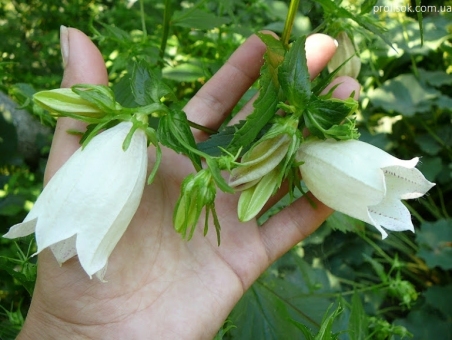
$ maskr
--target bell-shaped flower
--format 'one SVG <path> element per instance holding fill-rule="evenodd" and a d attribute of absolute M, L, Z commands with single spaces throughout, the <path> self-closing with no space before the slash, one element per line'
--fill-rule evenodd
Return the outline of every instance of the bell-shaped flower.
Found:
<path fill-rule="evenodd" d="M 145 184 L 147 168 L 147 140 L 144 130 L 140 128 L 133 131 L 132 122 L 123 122 L 95 136 L 86 147 L 78 149 L 56 173 L 49 182 L 22 223 L 13 226 L 4 237 L 11 238 L 21 237 L 35 233 L 38 253 L 49 247 L 60 264 L 77 255 L 81 265 L 90 277 L 94 274 L 102 281 L 105 272 L 108 258 L 128 226 L 139 205 Z M 123 144 L 127 137 L 128 146 L 124 151 Z"/>
<path fill-rule="evenodd" d="M 303 163 L 299 167 L 303 179 L 307 187 L 317 199 L 333 209 L 373 225 L 381 232 L 383 239 L 388 235 L 383 228 L 395 231 L 414 230 L 409 211 L 401 201 L 401 199 L 412 199 L 421 197 L 436 184 L 427 181 L 419 170 L 414 168 L 420 159 L 401 160 L 394 157 L 374 146 L 357 140 L 338 141 L 332 140 L 315 140 L 302 143 L 298 151 L 297 160 Z"/>
<path fill-rule="evenodd" d="M 359 74 L 361 67 L 361 62 L 360 58 L 356 54 L 356 50 L 354 42 L 350 39 L 346 32 L 342 31 L 337 35 L 336 39 L 338 43 L 338 47 L 334 55 L 328 64 L 328 68 L 329 72 L 333 72 L 336 68 L 341 67 L 336 74 L 336 76 L 349 76 L 353 78 L 357 78 Z"/>

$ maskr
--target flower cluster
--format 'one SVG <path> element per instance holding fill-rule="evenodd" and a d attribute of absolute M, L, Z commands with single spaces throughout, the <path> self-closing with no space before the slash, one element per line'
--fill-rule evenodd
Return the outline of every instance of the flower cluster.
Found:
<path fill-rule="evenodd" d="M 12 227 L 4 237 L 15 238 L 35 233 L 38 253 L 49 247 L 60 264 L 77 255 L 81 265 L 89 276 L 95 275 L 103 281 L 109 256 L 127 228 L 139 206 L 146 180 L 148 142 L 157 147 L 154 168 L 150 173 L 148 183 L 154 177 L 161 159 L 160 144 L 187 156 L 197 172 L 187 176 L 182 182 L 180 195 L 173 214 L 174 229 L 188 240 L 192 237 L 200 219 L 204 215 L 204 235 L 213 219 L 219 243 L 220 226 L 215 207 L 217 188 L 226 193 L 240 192 L 237 210 L 239 221 L 247 221 L 256 217 L 286 180 L 291 194 L 300 184 L 300 174 L 307 187 L 320 201 L 336 210 L 373 225 L 386 237 L 386 230 L 414 230 L 410 214 L 401 200 L 421 197 L 433 186 L 416 167 L 418 158 L 407 161 L 400 160 L 373 146 L 356 140 L 359 136 L 353 115 L 359 105 L 353 98 L 341 99 L 332 98 L 332 89 L 324 95 L 330 79 L 312 85 L 306 60 L 305 36 L 295 40 L 289 49 L 271 35 L 259 34 L 268 47 L 261 72 L 259 96 L 254 103 L 254 110 L 245 120 L 213 136 L 202 149 L 195 141 L 191 127 L 202 128 L 187 118 L 178 105 L 166 106 L 162 98 L 172 94 L 153 74 L 146 95 L 136 90 L 137 107 L 124 108 L 116 101 L 113 91 L 106 86 L 78 85 L 71 88 L 40 92 L 34 95 L 35 102 L 58 117 L 69 117 L 85 122 L 88 126 L 81 139 L 81 146 L 52 178 L 23 222 Z M 338 53 L 330 65 L 356 78 L 360 67 L 353 43 L 345 33 L 340 33 Z M 148 116 L 158 119 L 157 131 L 148 125 Z M 229 183 L 223 176 L 224 171 L 230 172 Z M 136 74 L 149 74 L 147 69 Z"/>

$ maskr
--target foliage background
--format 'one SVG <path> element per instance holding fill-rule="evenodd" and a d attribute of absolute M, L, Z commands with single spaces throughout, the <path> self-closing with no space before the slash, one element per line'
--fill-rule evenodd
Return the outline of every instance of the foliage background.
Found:
<path fill-rule="evenodd" d="M 359 79 L 362 89 L 358 119 L 362 139 L 404 159 L 421 156 L 420 168 L 429 180 L 437 183 L 426 198 L 407 202 L 417 233 L 394 233 L 382 242 L 379 233 L 363 223 L 336 213 L 315 233 L 276 262 L 249 290 L 233 311 L 216 338 L 230 339 L 289 339 L 293 338 L 396 339 L 411 335 L 414 339 L 452 339 L 452 137 L 452 13 L 423 13 L 423 45 L 416 13 L 359 13 L 368 5 L 408 5 L 407 1 L 324 1 L 301 1 L 292 35 L 307 34 L 317 27 L 332 34 L 345 28 L 354 35 L 363 64 Z M 78 28 L 90 35 L 103 53 L 108 68 L 111 84 L 118 94 L 124 92 L 131 60 L 144 60 L 161 72 L 181 100 L 188 100 L 219 68 L 250 33 L 266 28 L 281 34 L 288 7 L 288 1 L 253 0 L 245 2 L 236 0 L 218 1 L 157 1 L 31 0 L 26 2 L 0 0 L 0 90 L 8 95 L 37 122 L 52 127 L 53 121 L 28 100 L 34 91 L 59 87 L 62 73 L 58 36 L 60 24 Z M 14 109 L 0 101 L 0 233 L 4 234 L 10 226 L 21 221 L 42 189 L 42 178 L 52 134 L 45 132 L 34 135 L 35 154 L 29 157 L 20 150 L 24 137 Z M 13 339 L 20 329 L 30 302 L 36 271 L 32 238 L 15 243 L 0 237 L 0 339 Z M 368 16 L 386 30 L 384 36 L 393 46 L 349 20 L 338 18 L 338 13 L 325 11 L 325 2 L 331 2 L 346 8 L 359 17 Z M 164 20 L 165 6 L 172 15 L 166 41 Z M 452 6 L 452 1 L 422 1 L 422 5 Z M 242 106 L 257 90 L 253 86 L 240 102 Z M 275 212 L 288 202 L 284 198 L 270 213 Z"/>

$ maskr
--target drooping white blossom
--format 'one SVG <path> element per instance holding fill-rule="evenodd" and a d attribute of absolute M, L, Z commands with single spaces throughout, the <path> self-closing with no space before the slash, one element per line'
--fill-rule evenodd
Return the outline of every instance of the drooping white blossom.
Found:
<path fill-rule="evenodd" d="M 134 132 L 127 150 L 123 150 L 122 145 L 133 124 L 129 122 L 122 122 L 94 137 L 85 148 L 78 149 L 56 173 L 44 189 L 31 210 L 23 222 L 13 226 L 4 237 L 9 238 L 23 237 L 34 232 L 37 244 L 37 254 L 49 246 L 60 265 L 77 254 L 81 265 L 90 277 L 95 273 L 102 281 L 106 268 L 108 258 L 129 224 L 139 205 L 145 184 L 147 168 L 147 141 L 145 133 L 141 128 Z"/>
<path fill-rule="evenodd" d="M 395 231 L 409 230 L 414 231 L 410 213 L 401 200 L 419 198 L 435 185 L 427 180 L 419 170 L 414 168 L 420 159 L 401 160 L 372 145 L 356 140 L 339 141 L 331 140 L 302 142 L 298 152 L 297 160 L 303 162 L 300 166 L 302 177 L 307 187 L 317 199 L 333 209 L 373 225 L 381 232 L 383 238 L 387 237 L 387 232 L 382 228 Z"/>

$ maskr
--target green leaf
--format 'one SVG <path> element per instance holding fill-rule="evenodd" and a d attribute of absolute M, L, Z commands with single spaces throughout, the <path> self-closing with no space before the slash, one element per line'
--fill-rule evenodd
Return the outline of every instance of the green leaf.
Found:
<path fill-rule="evenodd" d="M 335 211 L 326 221 L 326 225 L 334 230 L 339 230 L 344 233 L 350 232 L 356 232 L 364 230 L 364 223 L 354 218 L 339 212 Z"/>
<path fill-rule="evenodd" d="M 217 133 L 212 135 L 206 140 L 197 144 L 199 150 L 211 156 L 221 156 L 222 152 L 221 148 L 226 148 L 230 144 L 234 137 L 235 132 L 241 128 L 245 123 L 244 119 L 238 123 L 234 125 L 227 126 L 221 130 Z"/>
<path fill-rule="evenodd" d="M 5 258 L 0 257 L 0 270 L 4 270 L 22 285 L 27 291 L 31 296 L 33 292 L 35 284 L 37 269 L 37 265 L 29 262 L 24 263 L 21 272 L 15 270 L 15 266 L 11 265 L 11 261 Z"/>
<path fill-rule="evenodd" d="M 387 37 L 391 35 L 387 34 L 387 30 L 375 17 L 362 15 L 363 16 L 358 16 L 354 17 L 354 15 L 352 18 L 358 25 L 365 28 L 381 39 L 389 46 L 393 49 L 395 50 L 390 39 Z"/>
<path fill-rule="evenodd" d="M 331 18 L 328 20 L 333 20 L 338 21 L 338 19 L 343 18 L 350 19 L 356 22 L 360 26 L 365 28 L 382 39 L 385 43 L 392 47 L 392 43 L 384 34 L 386 31 L 385 27 L 378 22 L 376 18 L 368 15 L 355 15 L 343 7 L 339 6 L 340 2 L 337 2 L 329 0 L 317 0 L 316 2 L 322 6 L 327 17 L 329 16 Z"/>
<path fill-rule="evenodd" d="M 418 169 L 422 172 L 426 179 L 432 182 L 436 182 L 438 178 L 438 177 L 442 171 L 448 171 L 447 167 L 442 165 L 444 164 L 443 163 L 440 157 L 435 157 L 423 156 L 422 158 L 422 162 L 418 165 Z"/>
<path fill-rule="evenodd" d="M 182 63 L 184 64 L 179 64 L 173 67 L 167 67 L 163 68 L 162 73 L 165 78 L 180 82 L 192 82 L 196 81 L 200 78 L 205 78 L 206 74 L 203 68 L 199 65 L 192 63 Z"/>
<path fill-rule="evenodd" d="M 259 95 L 254 104 L 254 110 L 251 114 L 247 116 L 245 123 L 235 134 L 227 149 L 233 154 L 242 148 L 249 147 L 263 128 L 274 116 L 276 112 L 279 99 L 279 83 L 277 77 L 277 68 L 283 59 L 281 54 L 284 51 L 281 47 L 281 43 L 277 42 L 275 38 L 267 35 L 260 35 L 263 40 L 267 45 L 267 50 L 264 56 L 265 62 L 261 69 L 261 73 Z"/>
<path fill-rule="evenodd" d="M 165 97 L 175 101 L 176 98 L 172 90 L 162 79 L 158 71 L 154 70 L 144 61 L 139 62 L 134 64 L 131 79 L 131 90 L 136 102 L 140 105 L 147 105 L 153 103 L 159 103 Z"/>
<path fill-rule="evenodd" d="M 188 8 L 181 11 L 175 11 L 171 20 L 172 25 L 183 27 L 196 29 L 207 30 L 219 27 L 230 22 L 230 18 L 220 17 L 216 16 L 215 14 L 198 9 L 194 8 Z"/>
<path fill-rule="evenodd" d="M 189 149 L 190 147 L 196 150 L 196 144 L 186 116 L 184 112 L 180 110 L 171 110 L 168 114 L 160 118 L 158 129 L 158 136 L 161 143 L 179 153 L 182 153 L 188 156 L 197 170 L 202 168 L 200 156 Z"/>
<path fill-rule="evenodd" d="M 439 267 L 445 270 L 449 270 L 452 269 L 452 219 L 442 219 L 435 222 L 424 222 L 421 226 L 421 230 L 416 233 L 416 240 L 420 247 L 417 254 L 420 258 L 424 259 L 430 268 Z"/>
<path fill-rule="evenodd" d="M 377 261 L 370 256 L 366 254 L 363 254 L 363 256 L 366 262 L 368 262 L 376 273 L 382 282 L 388 282 L 388 278 L 385 270 L 382 264 Z"/>
<path fill-rule="evenodd" d="M 452 284 L 445 286 L 432 286 L 428 288 L 424 295 L 428 304 L 434 308 L 439 310 L 445 317 L 451 319 L 452 315 L 452 305 L 450 299 L 452 296 Z M 450 297 L 448 299 L 444 297 Z"/>
<path fill-rule="evenodd" d="M 262 40 L 267 47 L 266 53 L 264 54 L 264 58 L 265 62 L 268 66 L 268 70 L 270 78 L 274 83 L 279 88 L 278 69 L 282 62 L 283 62 L 286 51 L 284 46 L 281 41 L 277 39 L 272 35 L 268 34 L 257 33 L 258 37 Z M 261 69 L 261 71 L 261 76 L 263 73 Z"/>
<path fill-rule="evenodd" d="M 420 68 L 418 69 L 419 77 L 421 83 L 426 83 L 432 86 L 436 87 L 440 87 L 446 85 L 452 85 L 452 78 L 449 74 L 442 70 L 430 71 L 425 70 L 425 69 Z"/>
<path fill-rule="evenodd" d="M 236 306 L 231 314 L 230 319 L 238 327 L 230 331 L 233 339 L 300 339 L 300 323 L 311 329 L 313 334 L 319 331 L 322 318 L 333 300 L 329 297 L 334 290 L 331 286 L 329 275 L 325 269 L 319 268 L 314 268 L 303 259 L 295 251 L 291 251 L 286 254 L 252 285 Z"/>
<path fill-rule="evenodd" d="M 419 134 L 418 136 L 417 134 L 415 141 L 422 151 L 428 155 L 433 156 L 437 155 L 442 150 L 443 146 L 439 143 L 437 139 L 436 139 L 430 134 Z M 424 162 L 424 158 L 422 162 L 423 163 Z"/>
<path fill-rule="evenodd" d="M 279 67 L 278 78 L 282 89 L 287 96 L 290 105 L 292 105 L 296 107 L 298 111 L 303 111 L 311 96 L 311 86 L 310 77 L 307 65 L 305 47 L 306 37 L 304 36 L 297 39 L 292 45 L 290 49 L 287 53 L 283 61 Z"/>
<path fill-rule="evenodd" d="M 450 23 L 450 19 L 447 19 L 446 16 L 437 16 L 433 17 L 426 17 L 423 21 L 423 33 L 424 43 L 422 44 L 421 38 L 419 32 L 419 25 L 418 21 L 406 18 L 402 25 L 398 24 L 390 28 L 387 35 L 393 37 L 392 42 L 396 45 L 398 49 L 402 49 L 406 54 L 418 57 L 421 55 L 427 56 L 432 53 L 443 47 L 449 36 L 448 27 Z"/>
<path fill-rule="evenodd" d="M 394 324 L 404 326 L 407 330 L 414 335 L 413 340 L 442 339 L 452 339 L 452 324 L 451 319 L 445 319 L 437 313 L 437 310 L 428 305 L 424 305 L 419 309 L 413 310 L 403 319 L 398 319 L 394 321 Z"/>
<path fill-rule="evenodd" d="M 307 127 L 311 134 L 319 138 L 323 139 L 332 137 L 338 139 L 350 139 L 354 138 L 354 125 L 352 120 L 341 126 L 340 125 L 345 118 L 356 110 L 357 106 L 357 102 L 351 98 L 344 100 L 332 99 L 326 100 L 318 98 L 315 100 L 311 100 L 309 103 L 303 116 Z"/>
<path fill-rule="evenodd" d="M 125 31 L 113 25 L 110 25 L 99 22 L 107 31 L 108 36 L 118 42 L 124 43 L 128 43 L 131 42 L 131 38 L 128 32 Z"/>
<path fill-rule="evenodd" d="M 422 86 L 413 74 L 403 74 L 389 80 L 385 81 L 381 87 L 374 90 L 369 91 L 368 95 L 373 105 L 377 107 L 380 107 L 389 112 L 397 112 L 407 117 L 413 116 L 416 113 L 427 112 L 431 110 L 433 102 L 432 100 L 436 98 L 440 95 L 440 92 L 430 87 Z"/>
<path fill-rule="evenodd" d="M 368 12 L 373 11 L 373 7 L 377 4 L 378 0 L 365 0 L 361 5 L 360 13 L 364 14 L 366 13 L 370 13 Z"/>
<path fill-rule="evenodd" d="M 271 82 L 268 83 L 266 88 L 262 88 L 258 98 L 254 103 L 254 111 L 246 119 L 246 121 L 242 128 L 237 131 L 228 147 L 228 152 L 235 153 L 240 149 L 251 144 L 255 139 L 265 125 L 274 117 L 278 101 L 277 92 L 278 90 L 274 84 Z"/>
<path fill-rule="evenodd" d="M 349 321 L 349 332 L 350 340 L 355 340 L 366 339 L 368 334 L 368 319 L 365 311 L 362 304 L 361 299 L 359 294 L 355 291 L 352 298 L 351 313 Z"/>
<path fill-rule="evenodd" d="M 338 338 L 332 332 L 332 330 L 333 324 L 335 320 L 339 315 L 341 313 L 342 309 L 340 305 L 338 305 L 336 309 L 330 314 L 325 316 L 322 321 L 320 330 L 319 331 L 315 338 L 315 340 L 332 340 Z M 333 307 L 333 303 L 328 309 L 328 311 Z"/>
<path fill-rule="evenodd" d="M 120 105 L 124 107 L 131 108 L 139 106 L 131 92 L 132 86 L 132 80 L 130 76 L 124 76 L 116 83 L 112 87 L 116 100 Z"/>
<path fill-rule="evenodd" d="M 242 339 L 257 339 L 261 340 L 270 339 L 297 339 L 300 331 L 291 321 L 291 317 L 288 309 L 289 307 L 287 302 L 283 300 L 258 280 L 245 294 L 232 313 L 231 317 L 234 321 L 236 328 L 230 331 L 233 338 Z"/>

